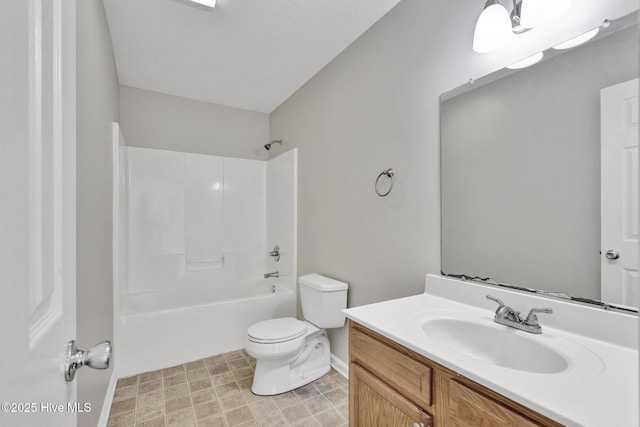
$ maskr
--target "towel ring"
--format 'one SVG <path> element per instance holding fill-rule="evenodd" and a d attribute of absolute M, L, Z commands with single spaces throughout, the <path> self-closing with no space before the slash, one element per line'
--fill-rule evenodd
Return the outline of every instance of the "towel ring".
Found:
<path fill-rule="evenodd" d="M 377 195 L 381 197 L 384 197 L 388 195 L 391 191 L 393 187 L 394 179 L 394 169 L 393 171 L 392 167 L 381 172 L 378 176 L 375 182 L 374 188 Z M 387 176 L 390 180 L 390 184 L 388 189 L 386 192 L 382 193 L 378 190 L 378 184 L 382 176 Z"/>

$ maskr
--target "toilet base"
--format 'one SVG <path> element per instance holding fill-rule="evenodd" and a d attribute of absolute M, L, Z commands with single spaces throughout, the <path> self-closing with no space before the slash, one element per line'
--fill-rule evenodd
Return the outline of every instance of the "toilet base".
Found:
<path fill-rule="evenodd" d="M 295 356 L 282 360 L 265 360 L 257 359 L 251 391 L 255 394 L 266 396 L 284 393 L 303 386 L 321 377 L 330 371 L 330 350 L 328 338 L 324 330 L 319 330 L 314 336 L 310 336 L 304 346 Z"/>

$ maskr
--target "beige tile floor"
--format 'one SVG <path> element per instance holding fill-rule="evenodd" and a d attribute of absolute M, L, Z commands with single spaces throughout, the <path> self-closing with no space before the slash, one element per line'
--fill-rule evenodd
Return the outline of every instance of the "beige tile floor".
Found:
<path fill-rule="evenodd" d="M 321 426 L 340 427 L 348 425 L 348 381 L 334 370 L 312 383 L 288 393 L 266 397 L 253 395 L 250 390 L 255 362 L 246 352 L 240 350 L 161 370 L 146 373 L 118 380 L 107 427 L 208 426 Z"/>

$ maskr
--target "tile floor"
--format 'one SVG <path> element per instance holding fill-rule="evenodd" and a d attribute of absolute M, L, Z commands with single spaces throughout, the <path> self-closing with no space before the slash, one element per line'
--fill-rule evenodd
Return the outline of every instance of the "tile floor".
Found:
<path fill-rule="evenodd" d="M 199 427 L 220 426 L 228 427 L 241 426 L 322 426 L 337 427 L 348 426 L 348 381 L 334 370 L 312 383 L 290 392 L 274 396 L 265 397 L 253 395 L 250 390 L 255 362 L 246 352 L 240 350 L 157 371 L 145 373 L 118 381 L 107 427 L 140 427 L 173 426 L 180 427 L 195 426 Z"/>

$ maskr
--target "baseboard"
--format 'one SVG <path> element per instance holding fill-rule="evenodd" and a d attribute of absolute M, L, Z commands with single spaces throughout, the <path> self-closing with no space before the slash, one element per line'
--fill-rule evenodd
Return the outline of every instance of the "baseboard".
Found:
<path fill-rule="evenodd" d="M 98 427 L 107 427 L 110 411 L 113 400 L 118 378 L 117 374 L 115 369 L 113 369 L 110 381 L 108 387 L 98 423 Z"/>
<path fill-rule="evenodd" d="M 330 359 L 331 366 L 340 374 L 347 379 L 349 378 L 348 372 L 349 368 L 348 364 L 333 354 L 331 354 Z"/>

